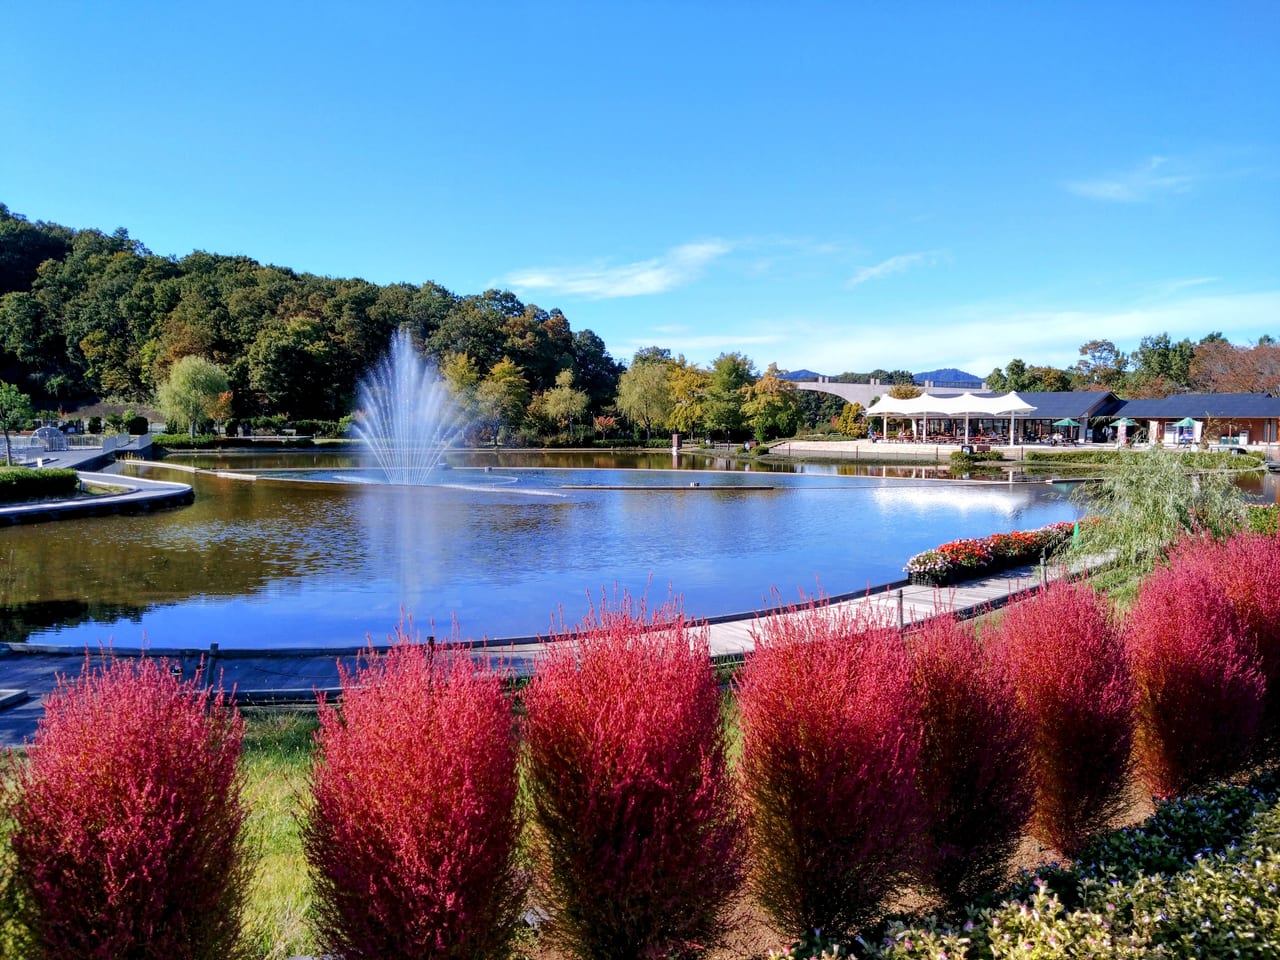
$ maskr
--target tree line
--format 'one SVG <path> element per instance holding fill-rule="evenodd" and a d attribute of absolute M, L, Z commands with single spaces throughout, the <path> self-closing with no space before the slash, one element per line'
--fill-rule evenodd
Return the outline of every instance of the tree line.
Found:
<path fill-rule="evenodd" d="M 112 233 L 29 220 L 0 204 L 0 380 L 32 395 L 35 409 L 65 409 L 96 400 L 158 405 L 176 426 L 194 431 L 197 422 L 339 421 L 352 412 L 359 378 L 382 356 L 394 331 L 404 327 L 449 383 L 468 418 L 471 442 L 580 442 L 589 438 L 647 440 L 672 432 L 731 441 L 751 436 L 763 441 L 822 426 L 857 435 L 862 414 L 829 394 L 799 391 L 773 363 L 761 374 L 747 355 L 726 351 L 705 368 L 656 345 L 641 350 L 625 365 L 611 357 L 602 339 L 589 329 L 574 331 L 562 311 L 525 303 L 508 290 L 459 295 L 434 282 L 376 284 L 357 278 L 322 277 L 241 257 L 197 251 L 181 258 L 155 255 L 121 228 Z M 1127 397 L 1165 396 L 1177 392 L 1274 392 L 1280 389 L 1280 346 L 1270 337 L 1239 347 L 1215 331 L 1195 343 L 1161 334 L 1148 336 L 1128 355 L 1103 338 L 1082 344 L 1078 363 L 1070 367 L 1035 366 L 1017 358 L 987 375 L 988 390 L 1048 391 L 1106 389 Z M 889 390 L 914 383 L 911 371 L 881 369 L 832 377 L 835 382 L 882 382 Z"/>
<path fill-rule="evenodd" d="M 37 404 L 64 409 L 86 400 L 111 399 L 126 403 L 151 404 L 183 357 L 198 356 L 225 372 L 228 419 L 278 415 L 287 419 L 337 420 L 351 412 L 359 377 L 386 351 L 393 330 L 407 327 L 422 351 L 449 377 L 469 388 L 485 409 L 511 417 L 513 403 L 553 418 L 562 413 L 563 392 L 574 390 L 573 405 L 585 398 L 582 416 L 612 404 L 622 367 L 610 357 L 602 339 L 590 330 L 573 331 L 562 311 L 524 303 L 508 290 L 459 295 L 436 283 L 379 285 L 356 278 L 330 278 L 260 263 L 248 257 L 195 252 L 181 258 L 155 255 L 122 228 L 111 234 L 28 220 L 0 205 L 0 378 L 33 395 Z"/>
<path fill-rule="evenodd" d="M 376 284 L 357 278 L 322 277 L 250 259 L 196 251 L 184 257 L 155 255 L 121 228 L 112 233 L 29 220 L 0 204 L 0 379 L 32 395 L 35 409 L 63 410 L 95 400 L 158 405 L 174 425 L 194 431 L 198 423 L 259 420 L 338 421 L 351 412 L 360 378 L 385 351 L 393 331 L 404 327 L 452 388 L 471 425 L 471 441 L 515 441 L 627 437 L 647 440 L 668 431 L 735 439 L 789 435 L 802 426 L 829 421 L 841 412 L 839 399 L 797 392 L 773 364 L 763 375 L 743 353 L 724 353 L 705 369 L 656 346 L 637 352 L 629 367 L 612 359 L 602 339 L 589 329 L 574 331 L 562 311 L 525 303 L 508 290 L 459 295 L 434 282 Z M 910 372 L 879 370 L 838 379 L 911 382 Z"/>
<path fill-rule="evenodd" d="M 1174 342 L 1167 332 L 1143 337 L 1136 349 L 1127 354 L 1108 339 L 1089 340 L 1079 348 L 1079 360 L 1071 367 L 1035 366 L 1015 358 L 1002 369 L 997 367 L 986 377 L 985 386 L 994 391 L 1039 391 L 1108 390 L 1126 398 L 1160 398 L 1180 393 L 1280 393 L 1280 345 L 1269 335 L 1261 337 L 1256 344 L 1234 345 L 1220 332 L 1209 332 L 1196 343 L 1187 338 Z"/>

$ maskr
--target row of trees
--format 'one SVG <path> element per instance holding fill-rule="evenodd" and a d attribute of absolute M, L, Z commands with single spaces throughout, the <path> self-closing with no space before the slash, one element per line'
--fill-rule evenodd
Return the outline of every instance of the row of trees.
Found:
<path fill-rule="evenodd" d="M 1077 364 L 1067 368 L 1031 365 L 1020 359 L 1011 360 L 1004 369 L 996 368 L 986 377 L 985 386 L 992 390 L 1043 391 L 1110 390 L 1126 397 L 1162 397 L 1185 392 L 1229 393 L 1272 393 L 1280 390 L 1280 347 L 1271 336 L 1264 336 L 1256 344 L 1244 346 L 1232 344 L 1219 332 L 1211 332 L 1194 344 L 1188 337 L 1174 343 L 1168 333 L 1143 337 L 1138 348 L 1128 354 L 1118 349 L 1114 342 L 1100 338 L 1081 345 Z"/>

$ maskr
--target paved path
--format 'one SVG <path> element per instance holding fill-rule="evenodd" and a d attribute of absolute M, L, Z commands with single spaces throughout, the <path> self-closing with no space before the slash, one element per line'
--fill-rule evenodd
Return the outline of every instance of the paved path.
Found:
<path fill-rule="evenodd" d="M 122 513 L 134 513 L 190 504 L 194 498 L 193 488 L 187 484 L 102 473 L 79 471 L 80 479 L 85 482 L 119 488 L 122 492 L 67 500 L 0 505 L 0 525 L 37 522 L 86 516 L 99 516 Z"/>
<path fill-rule="evenodd" d="M 150 650 L 153 655 L 167 656 L 189 677 L 206 660 L 211 678 L 243 703 L 313 702 L 317 692 L 334 693 L 339 689 L 339 669 L 354 667 L 361 649 L 247 651 L 207 650 Z M 896 582 L 861 595 L 832 598 L 831 603 L 872 605 L 874 614 L 905 625 L 923 620 L 946 608 L 974 617 L 1040 585 L 1041 572 L 1036 566 L 1023 566 L 942 589 Z M 0 747 L 17 745 L 33 736 L 45 696 L 54 689 L 58 676 L 77 676 L 85 661 L 86 651 L 60 650 L 50 646 L 0 644 Z M 537 637 L 488 643 L 471 643 L 472 656 L 487 658 L 519 675 L 528 675 L 548 646 Z M 708 625 L 712 656 L 733 657 L 750 651 L 754 645 L 753 628 L 760 615 L 754 613 L 713 619 Z M 116 655 L 136 655 L 141 651 L 116 648 Z M 1045 577 L 1060 577 L 1064 571 L 1049 569 Z M 99 662 L 102 653 L 96 651 L 90 658 Z"/>

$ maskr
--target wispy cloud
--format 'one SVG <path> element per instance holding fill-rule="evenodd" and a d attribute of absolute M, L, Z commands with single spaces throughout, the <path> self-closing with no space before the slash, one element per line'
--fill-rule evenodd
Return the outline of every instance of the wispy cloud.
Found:
<path fill-rule="evenodd" d="M 846 286 L 853 287 L 872 280 L 877 280 L 906 271 L 917 265 L 931 265 L 939 259 L 935 252 L 917 252 L 915 253 L 896 255 L 874 265 L 860 268 L 847 282 Z"/>
<path fill-rule="evenodd" d="M 659 294 L 691 283 L 699 277 L 708 265 L 733 250 L 733 244 L 722 240 L 709 240 L 675 247 L 659 257 L 632 263 L 618 265 L 596 264 L 581 267 L 530 269 L 515 272 L 504 278 L 504 283 L 519 291 L 550 291 L 554 293 L 580 296 L 592 300 L 611 299 Z"/>
<path fill-rule="evenodd" d="M 1146 201 L 1166 194 L 1188 192 L 1194 180 L 1190 175 L 1175 172 L 1168 157 L 1155 156 L 1132 170 L 1096 179 L 1071 181 L 1066 184 L 1068 190 L 1081 196 L 1093 199 L 1130 203 Z"/>
<path fill-rule="evenodd" d="M 1153 289 L 1153 295 L 1159 297 L 1166 297 L 1171 296 L 1183 290 L 1217 282 L 1218 277 L 1193 277 L 1169 280 L 1156 285 Z"/>

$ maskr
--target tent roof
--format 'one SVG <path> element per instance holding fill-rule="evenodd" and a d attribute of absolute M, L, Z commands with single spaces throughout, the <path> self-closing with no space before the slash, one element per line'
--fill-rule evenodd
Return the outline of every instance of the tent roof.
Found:
<path fill-rule="evenodd" d="M 999 396 L 965 393 L 953 396 L 933 396 L 927 393 L 915 398 L 903 399 L 883 396 L 866 411 L 868 415 L 911 416 L 931 415 L 952 417 L 975 416 L 1003 416 L 1029 413 L 1036 408 L 1014 392 Z"/>

